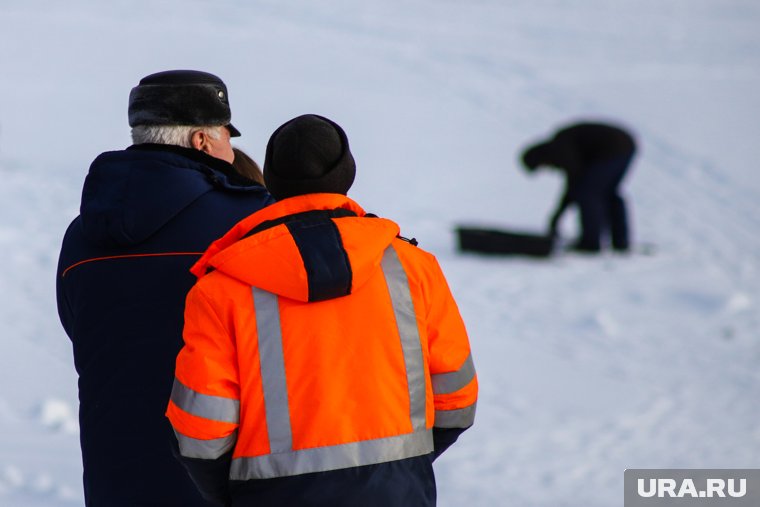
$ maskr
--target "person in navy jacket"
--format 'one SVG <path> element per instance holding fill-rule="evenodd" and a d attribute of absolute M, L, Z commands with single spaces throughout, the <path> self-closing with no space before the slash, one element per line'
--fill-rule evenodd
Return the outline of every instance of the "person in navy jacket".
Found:
<path fill-rule="evenodd" d="M 57 271 L 57 298 L 59 318 L 73 345 L 74 361 L 79 377 L 79 416 L 86 506 L 207 506 L 174 454 L 172 428 L 163 413 L 172 388 L 176 356 L 182 345 L 184 298 L 196 279 L 189 270 L 210 244 L 240 220 L 274 201 L 264 187 L 235 173 L 230 138 L 241 135 L 232 124 L 226 85 L 217 76 L 199 71 L 168 71 L 146 76 L 130 93 L 128 114 L 134 144 L 125 150 L 102 153 L 94 160 L 84 183 L 80 213 L 65 232 Z"/>

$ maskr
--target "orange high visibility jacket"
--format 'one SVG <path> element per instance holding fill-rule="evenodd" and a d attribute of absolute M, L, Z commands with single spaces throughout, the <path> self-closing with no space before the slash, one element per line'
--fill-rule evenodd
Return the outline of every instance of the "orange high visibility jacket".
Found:
<path fill-rule="evenodd" d="M 176 377 L 167 413 L 178 439 L 180 452 L 183 457 L 213 460 L 232 450 L 229 480 L 266 479 L 369 465 L 424 455 L 433 451 L 432 428 L 466 428 L 474 423 L 477 381 L 464 324 L 437 261 L 432 255 L 397 237 L 400 229 L 390 220 L 368 216 L 349 198 L 336 194 L 311 194 L 283 200 L 248 217 L 212 246 L 192 270 L 200 279 L 187 297 L 183 348 L 176 361 Z"/>

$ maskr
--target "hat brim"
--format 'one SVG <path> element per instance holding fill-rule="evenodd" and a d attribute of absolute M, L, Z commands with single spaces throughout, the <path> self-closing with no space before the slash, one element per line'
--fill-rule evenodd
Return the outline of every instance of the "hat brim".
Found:
<path fill-rule="evenodd" d="M 226 125 L 226 127 L 229 131 L 230 133 L 230 137 L 240 137 L 241 135 L 240 130 L 236 129 L 231 123 Z"/>

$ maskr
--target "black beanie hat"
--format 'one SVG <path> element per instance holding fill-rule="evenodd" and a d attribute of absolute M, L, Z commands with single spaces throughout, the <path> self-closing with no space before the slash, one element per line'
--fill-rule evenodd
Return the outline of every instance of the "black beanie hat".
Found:
<path fill-rule="evenodd" d="M 345 132 L 338 124 L 324 117 L 312 114 L 307 114 L 295 118 L 280 126 L 270 137 L 267 147 L 263 172 L 267 188 L 275 199 L 280 200 L 294 196 L 312 193 L 337 193 L 345 195 L 354 181 L 356 167 Z"/>
<path fill-rule="evenodd" d="M 152 74 L 143 78 L 136 87 L 132 89 L 129 97 L 128 116 L 130 126 L 150 125 L 226 126 L 230 132 L 231 137 L 240 137 L 240 132 L 230 124 L 231 114 L 226 86 L 222 80 L 213 74 L 191 70 L 172 70 Z"/>

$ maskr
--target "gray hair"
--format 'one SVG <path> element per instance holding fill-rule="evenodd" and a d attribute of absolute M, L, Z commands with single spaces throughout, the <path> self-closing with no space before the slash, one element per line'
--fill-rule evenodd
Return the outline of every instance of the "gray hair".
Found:
<path fill-rule="evenodd" d="M 182 125 L 178 126 L 172 125 L 139 125 L 131 128 L 132 140 L 134 144 L 141 144 L 145 143 L 174 145 L 187 148 L 192 148 L 191 139 L 193 134 L 198 131 L 202 131 L 215 140 L 221 139 L 223 126 L 188 126 Z"/>

